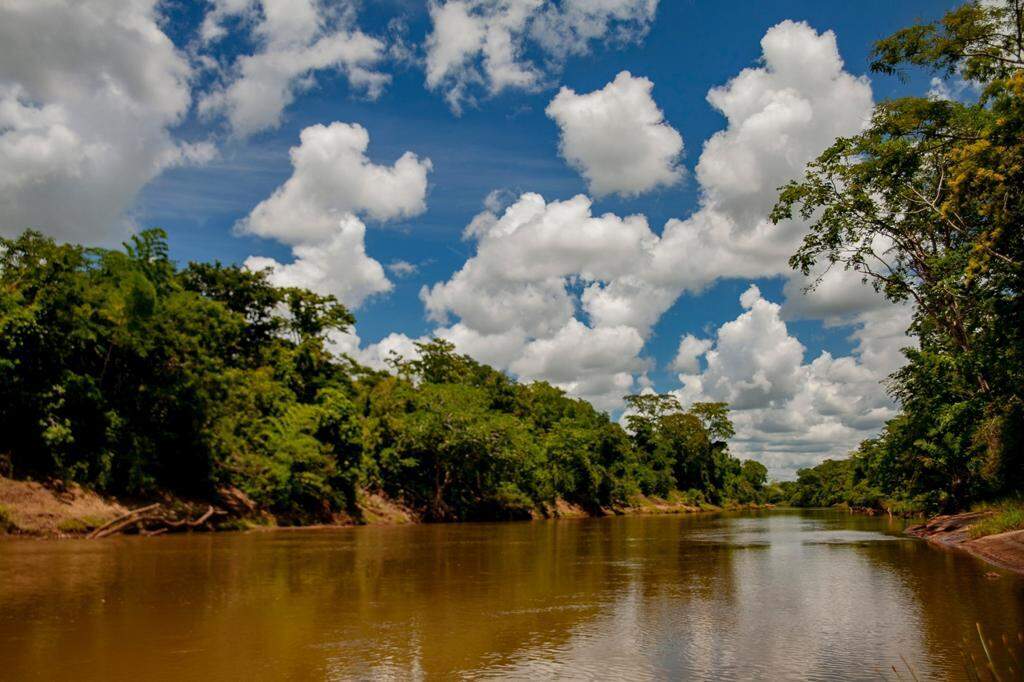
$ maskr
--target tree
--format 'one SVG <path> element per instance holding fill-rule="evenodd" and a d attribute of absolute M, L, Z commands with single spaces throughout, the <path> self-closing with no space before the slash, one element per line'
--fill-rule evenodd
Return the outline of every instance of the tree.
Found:
<path fill-rule="evenodd" d="M 450 342 L 438 339 L 420 343 L 414 359 L 396 358 L 393 373 L 371 370 L 330 352 L 329 337 L 353 324 L 353 315 L 334 298 L 301 289 L 274 287 L 265 274 L 230 265 L 193 263 L 180 271 L 170 259 L 163 231 L 142 232 L 118 250 L 61 245 L 35 232 L 0 241 L 0 451 L 5 475 L 76 481 L 110 493 L 143 496 L 179 495 L 197 499 L 245 496 L 280 523 L 329 522 L 341 514 L 358 518 L 362 490 L 385 493 L 433 520 L 526 517 L 551 513 L 560 499 L 593 511 L 629 504 L 638 492 L 670 496 L 682 480 L 702 499 L 720 500 L 726 479 L 741 468 L 720 440 L 732 434 L 724 405 L 696 406 L 697 414 L 685 413 L 673 396 L 633 396 L 632 437 L 606 414 L 544 382 L 523 384 L 456 351 Z"/>
<path fill-rule="evenodd" d="M 1024 484 L 1024 468 L 1017 444 L 1024 433 L 1022 384 L 1024 380 L 1024 306 L 1021 295 L 1024 255 L 1024 56 L 1024 12 L 1021 0 L 989 3 L 972 2 L 950 12 L 941 21 L 905 29 L 876 44 L 871 68 L 880 73 L 901 73 L 906 66 L 923 67 L 941 75 L 972 79 L 981 91 L 974 103 L 913 97 L 878 103 L 869 126 L 859 135 L 839 139 L 808 166 L 804 179 L 786 184 L 770 217 L 776 222 L 799 215 L 811 227 L 789 264 L 817 283 L 832 266 L 856 272 L 894 303 L 910 302 L 915 310 L 911 331 L 917 336 L 920 348 L 907 350 L 908 364 L 890 378 L 889 387 L 905 413 L 865 450 L 886 473 L 864 479 L 884 480 L 886 494 L 924 496 L 939 492 L 934 505 L 956 508 L 973 500 L 1018 489 Z"/>
<path fill-rule="evenodd" d="M 729 408 L 727 403 L 721 402 L 697 402 L 692 405 L 690 412 L 700 420 L 712 441 L 724 442 L 731 438 L 735 435 L 735 429 L 729 417 Z"/>

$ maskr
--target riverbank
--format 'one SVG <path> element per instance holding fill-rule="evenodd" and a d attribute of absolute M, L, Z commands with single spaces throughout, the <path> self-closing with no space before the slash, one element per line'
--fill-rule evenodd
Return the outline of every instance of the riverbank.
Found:
<path fill-rule="evenodd" d="M 273 516 L 257 510 L 241 491 L 231 489 L 221 490 L 216 501 L 185 500 L 168 496 L 150 499 L 125 501 L 103 496 L 75 484 L 44 484 L 0 477 L 0 535 L 7 534 L 51 539 L 85 537 L 101 537 L 123 533 L 159 534 L 177 530 L 272 530 L 295 527 L 280 524 Z M 693 514 L 722 511 L 723 507 L 690 501 L 679 494 L 663 498 L 637 495 L 627 506 L 592 511 L 560 499 L 556 503 L 533 513 L 533 519 L 580 518 L 615 515 Z M 325 528 L 364 525 L 397 525 L 423 523 L 422 518 L 413 510 L 380 494 L 365 491 L 358 494 L 356 514 L 337 514 L 331 523 L 297 527 Z M 764 509 L 773 505 L 727 505 L 725 509 Z"/>
<path fill-rule="evenodd" d="M 977 511 L 953 515 L 934 516 L 925 523 L 907 528 L 906 533 L 926 540 L 938 546 L 966 552 L 996 566 L 1024 575 L 1024 530 L 1016 530 L 978 537 L 972 537 L 971 528 L 993 516 L 994 511 Z"/>
<path fill-rule="evenodd" d="M 80 535 L 86 533 L 128 513 L 130 508 L 112 499 L 103 497 L 74 484 L 58 487 L 47 487 L 38 482 L 14 480 L 0 477 L 0 533 L 19 534 L 47 537 L 56 537 Z"/>
<path fill-rule="evenodd" d="M 0 535 L 6 534 L 51 539 L 83 537 L 100 537 L 122 533 L 160 534 L 176 530 L 218 531 L 281 527 L 278 519 L 260 510 L 238 489 L 221 489 L 215 500 L 192 500 L 166 495 L 143 499 L 121 500 L 99 494 L 76 484 L 53 483 L 49 484 L 0 477 Z M 395 525 L 420 522 L 415 512 L 380 495 L 366 492 L 359 495 L 357 515 L 337 514 L 330 526 L 367 525 Z"/>

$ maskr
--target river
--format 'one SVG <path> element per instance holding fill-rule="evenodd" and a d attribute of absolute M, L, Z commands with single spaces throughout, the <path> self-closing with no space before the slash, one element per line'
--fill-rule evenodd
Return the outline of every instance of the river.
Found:
<path fill-rule="evenodd" d="M 67 541 L 0 540 L 0 680 L 261 680 L 474 678 L 673 679 L 912 679 L 965 679 L 963 652 L 980 658 L 976 622 L 993 641 L 994 656 L 1009 656 L 999 637 L 1024 632 L 1024 580 L 968 557 L 901 536 L 902 522 L 829 511 L 775 510 L 718 515 L 644 516 L 540 522 L 352 528 Z"/>

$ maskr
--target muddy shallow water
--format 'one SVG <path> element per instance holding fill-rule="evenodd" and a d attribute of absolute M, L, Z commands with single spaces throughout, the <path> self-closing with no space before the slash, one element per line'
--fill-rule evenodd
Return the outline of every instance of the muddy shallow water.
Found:
<path fill-rule="evenodd" d="M 966 677 L 963 655 L 981 657 L 975 623 L 980 623 L 1002 664 L 1012 664 L 1001 636 L 1015 640 L 1024 629 L 1024 579 L 968 557 L 901 536 L 902 522 L 829 511 L 774 510 L 709 516 L 654 516 L 516 523 L 385 527 L 59 542 L 14 539 L 0 540 L 0 679 L 177 680 L 496 678 L 687 679 L 858 679 L 901 678 L 958 679 Z"/>

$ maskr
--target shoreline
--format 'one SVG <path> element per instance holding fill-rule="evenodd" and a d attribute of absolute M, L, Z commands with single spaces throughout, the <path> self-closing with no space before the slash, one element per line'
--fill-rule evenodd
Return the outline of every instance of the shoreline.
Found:
<path fill-rule="evenodd" d="M 326 529 L 365 526 L 390 526 L 435 523 L 423 520 L 415 511 L 379 494 L 363 491 L 358 498 L 358 516 L 339 512 L 332 522 L 304 524 L 284 524 L 268 513 L 257 512 L 241 491 L 225 491 L 219 501 L 187 500 L 170 497 L 125 501 L 103 496 L 75 484 L 57 486 L 0 477 L 0 537 L 48 540 L 77 539 L 98 539 L 118 535 L 152 536 L 182 532 L 266 532 L 309 529 Z M 597 518 L 610 516 L 693 514 L 773 508 L 773 504 L 697 505 L 672 499 L 638 496 L 627 506 L 589 511 L 562 499 L 522 520 Z M 505 521 L 509 519 L 472 519 L 476 521 Z"/>
<path fill-rule="evenodd" d="M 969 529 L 975 523 L 989 516 L 992 512 L 968 512 L 954 515 L 942 515 L 934 517 L 922 524 L 908 527 L 904 532 L 908 535 L 925 540 L 935 546 L 966 553 L 984 561 L 991 565 L 1024 576 L 1024 530 L 1016 530 L 975 538 L 970 538 Z"/>
<path fill-rule="evenodd" d="M 0 477 L 0 537 L 44 540 L 95 539 L 117 535 L 151 536 L 184 532 L 272 532 L 294 530 L 321 530 L 365 526 L 390 526 L 436 523 L 423 520 L 415 511 L 380 494 L 363 491 L 358 498 L 358 516 L 340 512 L 329 522 L 302 524 L 281 523 L 270 514 L 257 512 L 241 491 L 223 491 L 218 502 L 187 500 L 170 497 L 125 501 L 103 496 L 76 484 L 52 485 Z M 992 512 L 969 512 L 932 517 L 923 523 L 907 527 L 904 533 L 941 548 L 967 553 L 998 568 L 1024 576 L 1024 529 L 976 538 L 970 538 L 969 529 L 973 524 L 989 516 Z M 672 496 L 668 499 L 639 496 L 627 506 L 589 510 L 562 500 L 521 520 L 542 520 L 596 518 L 618 516 L 710 514 L 725 511 L 774 509 L 772 504 L 717 505 L 688 503 Z M 155 508 L 159 511 L 156 517 L 139 514 Z M 476 521 L 505 521 L 509 519 L 472 519 Z"/>

